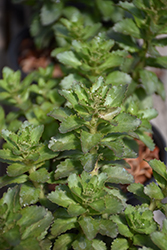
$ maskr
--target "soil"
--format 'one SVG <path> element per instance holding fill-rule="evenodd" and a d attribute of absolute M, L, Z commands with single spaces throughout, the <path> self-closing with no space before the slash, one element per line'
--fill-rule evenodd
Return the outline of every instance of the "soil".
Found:
<path fill-rule="evenodd" d="M 152 170 L 147 161 L 149 161 L 153 159 L 158 159 L 159 161 L 159 150 L 158 146 L 155 146 L 154 150 L 152 151 L 147 147 L 146 147 L 144 143 L 139 140 L 137 140 L 139 147 L 139 153 L 137 158 L 128 158 L 124 160 L 129 164 L 131 168 L 126 170 L 132 174 L 136 183 L 144 183 L 149 179 L 151 178 L 153 173 Z"/>

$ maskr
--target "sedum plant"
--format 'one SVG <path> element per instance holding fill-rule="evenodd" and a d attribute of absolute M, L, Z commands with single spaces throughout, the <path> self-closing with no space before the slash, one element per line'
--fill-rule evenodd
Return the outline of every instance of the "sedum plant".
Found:
<path fill-rule="evenodd" d="M 154 220 L 154 211 L 159 210 L 167 217 L 167 206 L 164 199 L 167 195 L 167 175 L 165 163 L 153 159 L 149 163 L 152 168 L 155 181 L 145 186 L 139 183 L 134 183 L 133 176 L 127 171 L 129 167 L 124 158 L 136 158 L 138 153 L 138 145 L 135 139 L 139 139 L 153 151 L 155 144 L 149 135 L 151 128 L 150 120 L 158 114 L 149 101 L 153 93 L 159 93 L 163 98 L 163 86 L 155 74 L 145 68 L 147 66 L 161 67 L 162 61 L 165 68 L 166 57 L 162 57 L 156 53 L 155 44 L 163 45 L 165 40 L 157 38 L 160 27 L 165 29 L 166 20 L 163 13 L 166 9 L 165 1 L 142 1 L 120 2 L 118 7 L 124 9 L 131 14 L 124 21 L 130 25 L 125 26 L 123 21 L 116 22 L 110 30 L 103 29 L 98 33 L 101 28 L 95 25 L 92 29 L 93 35 L 86 32 L 91 29 L 85 21 L 75 9 L 72 15 L 60 19 L 54 26 L 57 35 L 64 43 L 52 52 L 62 65 L 64 77 L 57 79 L 52 78 L 52 67 L 41 69 L 28 75 L 25 79 L 21 80 L 19 71 L 15 72 L 5 66 L 3 70 L 3 77 L 0 81 L 0 100 L 5 108 L 5 112 L 1 106 L 1 139 L 3 143 L 0 153 L 1 162 L 7 164 L 6 174 L 0 178 L 0 187 L 9 187 L 0 200 L 0 249 L 5 250 L 51 250 L 119 250 L 166 250 L 167 220 L 163 221 L 162 227 Z M 133 207 L 129 202 L 127 193 L 132 193 L 142 204 Z M 143 45 L 138 46 L 137 42 L 139 38 L 143 39 Z M 125 184 L 127 189 L 125 193 Z"/>

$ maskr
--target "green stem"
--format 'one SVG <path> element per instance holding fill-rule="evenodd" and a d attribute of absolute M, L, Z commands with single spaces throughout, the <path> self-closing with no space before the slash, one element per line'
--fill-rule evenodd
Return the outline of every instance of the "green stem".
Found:
<path fill-rule="evenodd" d="M 33 184 L 35 188 L 40 188 L 40 193 L 39 197 L 40 199 L 44 199 L 45 198 L 44 189 L 43 190 L 44 186 L 44 185 L 35 181 L 32 181 Z M 30 174 L 36 171 L 36 167 L 34 166 L 29 170 L 29 174 Z"/>
<path fill-rule="evenodd" d="M 154 210 L 156 207 L 156 201 L 154 200 L 152 200 L 149 207 L 149 210 L 154 211 Z"/>
<path fill-rule="evenodd" d="M 96 134 L 97 130 L 97 119 L 94 117 L 93 116 L 91 121 L 90 128 L 90 133 L 92 134 Z M 92 176 L 97 175 L 98 175 L 98 161 L 97 161 L 92 172 L 91 173 Z M 97 150 L 98 149 L 94 148 L 90 150 L 90 153 L 93 154 L 97 154 Z"/>

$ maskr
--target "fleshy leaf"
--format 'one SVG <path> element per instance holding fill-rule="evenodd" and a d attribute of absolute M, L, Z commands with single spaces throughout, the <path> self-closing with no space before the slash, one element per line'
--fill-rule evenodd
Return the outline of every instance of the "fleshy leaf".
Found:
<path fill-rule="evenodd" d="M 13 176 L 18 176 L 22 174 L 27 172 L 31 167 L 32 166 L 27 166 L 23 164 L 19 163 L 14 163 L 10 165 L 7 167 L 7 172 L 8 176 L 15 177 Z"/>
<path fill-rule="evenodd" d="M 66 159 L 66 160 L 62 162 L 58 165 L 54 175 L 54 178 L 57 179 L 67 177 L 71 174 L 73 173 L 77 173 L 80 174 L 82 170 L 82 166 L 81 166 L 80 162 L 76 162 L 70 159 Z"/>
<path fill-rule="evenodd" d="M 109 167 L 108 165 L 104 165 L 103 168 L 103 172 L 107 173 L 108 177 L 108 181 L 112 183 L 116 183 L 125 184 L 133 183 L 134 181 L 133 176 L 129 173 L 128 172 L 128 171 L 121 167 L 117 166 L 111 166 Z"/>
<path fill-rule="evenodd" d="M 98 222 L 91 217 L 81 217 L 79 221 L 79 223 L 84 233 L 88 239 L 89 240 L 91 240 L 95 238 L 96 234 L 97 234 L 99 229 L 99 225 Z"/>
<path fill-rule="evenodd" d="M 50 211 L 45 211 L 45 213 L 44 217 L 40 220 L 34 223 L 27 227 L 23 233 L 22 234 L 22 238 L 23 240 L 30 237 L 37 237 L 39 241 L 40 240 L 41 240 L 46 237 L 45 236 L 47 233 L 47 231 L 50 226 L 50 225 L 52 222 L 53 217 Z"/>
<path fill-rule="evenodd" d="M 49 25 L 55 21 L 60 17 L 63 7 L 63 6 L 62 2 L 55 2 L 55 6 L 54 6 L 51 4 L 47 3 L 42 6 L 41 11 L 41 20 L 43 25 Z"/>
<path fill-rule="evenodd" d="M 151 183 L 144 188 L 144 193 L 150 197 L 150 198 L 158 200 L 163 200 L 161 199 L 165 198 L 160 188 L 153 182 Z"/>
<path fill-rule="evenodd" d="M 140 73 L 141 80 L 143 85 L 144 85 L 145 89 L 148 94 L 148 95 L 152 95 L 156 90 L 156 87 L 158 83 L 158 79 L 155 73 L 147 70 L 141 70 Z"/>
<path fill-rule="evenodd" d="M 134 130 L 138 127 L 140 126 L 141 122 L 141 121 L 134 116 L 131 115 L 126 113 L 121 113 L 113 120 L 115 121 L 119 124 L 118 125 L 114 127 L 113 128 L 113 132 L 126 132 Z"/>
<path fill-rule="evenodd" d="M 49 115 L 56 119 L 57 120 L 62 121 L 72 114 L 70 110 L 71 109 L 65 108 L 60 107 L 60 108 L 55 109 L 48 114 Z"/>
<path fill-rule="evenodd" d="M 107 250 L 106 244 L 102 241 L 100 241 L 96 239 L 94 239 L 93 241 L 92 239 L 92 244 L 93 250 Z"/>
<path fill-rule="evenodd" d="M 109 58 L 107 59 L 106 60 L 104 63 L 99 66 L 100 71 L 101 70 L 105 70 L 109 68 L 120 66 L 124 57 L 128 54 L 124 51 L 122 52 L 118 51 L 114 52 L 116 51 L 112 52 Z"/>
<path fill-rule="evenodd" d="M 118 233 L 116 224 L 113 221 L 109 220 L 100 219 L 99 223 L 100 225 L 99 233 L 103 235 L 106 235 L 112 238 L 115 238 L 116 237 Z"/>
<path fill-rule="evenodd" d="M 20 156 L 16 155 L 11 152 L 11 150 L 7 149 L 3 149 L 1 150 L 0 151 L 0 158 L 2 162 L 5 162 L 11 164 L 9 163 L 16 162 L 20 162 L 24 159 Z"/>
<path fill-rule="evenodd" d="M 79 158 L 81 162 L 81 164 L 82 164 L 85 171 L 90 172 L 93 170 L 96 163 L 98 159 L 98 155 L 96 154 L 89 153 L 85 153 Z"/>
<path fill-rule="evenodd" d="M 134 19 L 127 18 L 125 19 L 120 21 L 115 24 L 113 28 L 114 30 L 114 31 L 125 34 L 126 35 L 130 35 L 136 38 L 141 38 L 141 34 L 139 28 L 138 28 L 133 20 Z"/>
<path fill-rule="evenodd" d="M 72 51 L 67 51 L 60 53 L 57 55 L 57 59 L 62 63 L 66 65 L 71 66 L 75 68 L 76 68 L 82 64 L 75 55 Z"/>
<path fill-rule="evenodd" d="M 81 142 L 82 150 L 84 153 L 88 153 L 88 151 L 95 147 L 100 141 L 102 139 L 103 135 L 100 133 L 92 134 L 88 132 L 84 131 L 82 131 L 81 134 Z"/>
<path fill-rule="evenodd" d="M 40 188 L 38 188 L 34 187 L 31 183 L 24 183 L 26 184 L 22 184 L 20 191 L 20 203 L 22 206 L 26 206 L 31 204 L 35 204 L 38 201 L 39 197 L 41 191 Z"/>
<path fill-rule="evenodd" d="M 80 145 L 79 141 L 74 134 L 75 133 L 70 133 L 64 134 L 59 134 L 56 136 L 51 138 L 51 140 L 49 142 L 49 146 L 48 146 L 51 150 L 56 151 L 60 151 L 76 149 L 78 145 L 79 146 Z"/>
<path fill-rule="evenodd" d="M 122 201 L 115 196 L 110 194 L 109 198 L 107 195 L 105 201 L 106 209 L 106 213 L 113 214 L 119 213 L 122 212 L 123 208 L 124 210 L 124 206 L 122 202 Z"/>
<path fill-rule="evenodd" d="M 55 237 L 56 237 L 65 232 L 68 230 L 69 230 L 76 227 L 77 217 L 73 217 L 71 218 L 64 218 L 66 219 L 60 218 L 56 219 L 53 224 L 51 230 L 51 234 Z"/>
<path fill-rule="evenodd" d="M 84 212 L 88 211 L 79 204 L 71 204 L 73 205 L 69 205 L 68 209 L 68 213 L 72 216 L 75 216 L 76 217 L 80 215 L 86 213 Z"/>
<path fill-rule="evenodd" d="M 63 234 L 60 236 L 58 238 L 55 242 L 54 245 L 53 250 L 63 250 L 61 249 L 65 250 L 68 250 L 70 245 L 71 245 L 74 240 L 76 236 L 77 235 L 73 234 L 67 233 L 69 234 Z"/>
<path fill-rule="evenodd" d="M 139 138 L 143 143 L 144 141 L 144 143 L 152 152 L 154 150 L 155 146 L 155 145 L 151 137 L 145 133 L 139 130 L 135 131 L 139 137 Z"/>
<path fill-rule="evenodd" d="M 159 160 L 153 159 L 155 160 L 151 160 L 149 163 L 150 165 L 156 173 L 157 173 L 167 181 L 167 172 L 165 164 L 161 161 Z"/>
<path fill-rule="evenodd" d="M 113 86 L 109 91 L 107 94 L 107 97 L 106 97 L 104 105 L 114 107 L 119 107 L 123 100 L 127 89 L 127 85 L 121 85 L 117 86 Z"/>
<path fill-rule="evenodd" d="M 110 84 L 118 86 L 118 85 L 123 84 L 127 84 L 131 83 L 131 79 L 132 80 L 130 76 L 130 75 L 127 74 L 123 72 L 119 71 L 114 71 L 108 75 L 106 79 L 106 84 Z"/>
<path fill-rule="evenodd" d="M 75 115 L 70 115 L 72 116 L 68 116 L 65 120 L 62 121 L 60 125 L 59 130 L 62 133 L 66 133 L 76 129 L 79 128 L 84 125 L 85 121 L 84 123 L 84 120 L 81 119 Z"/>
<path fill-rule="evenodd" d="M 0 178 L 0 188 L 10 184 L 17 183 L 19 184 L 24 183 L 27 181 L 28 177 L 28 176 L 24 174 L 25 175 L 11 177 L 6 175 L 5 175 L 1 177 Z"/>
<path fill-rule="evenodd" d="M 120 234 L 126 237 L 132 237 L 133 235 L 133 234 L 127 224 L 127 222 L 125 218 L 121 215 L 113 215 L 112 217 L 111 215 L 111 220 L 117 224 L 118 230 Z"/>
<path fill-rule="evenodd" d="M 69 187 L 59 185 L 59 187 L 55 189 L 57 190 L 53 192 L 52 192 L 48 195 L 48 199 L 54 203 L 58 204 L 60 206 L 67 207 L 71 204 L 76 204 L 70 191 L 68 188 Z"/>
<path fill-rule="evenodd" d="M 122 250 L 128 250 L 129 248 L 129 244 L 127 240 L 128 239 L 118 238 L 114 240 L 112 244 L 112 250 L 119 250 L 117 249 Z"/>
<path fill-rule="evenodd" d="M 44 183 L 48 181 L 46 180 L 48 180 L 50 176 L 48 172 L 45 168 L 41 168 L 33 172 L 29 175 L 29 178 L 33 181 L 37 182 L 38 183 Z"/>
<path fill-rule="evenodd" d="M 71 245 L 73 245 L 74 250 L 84 250 L 91 249 L 92 244 L 91 246 L 92 241 L 88 240 L 85 236 L 84 238 L 83 235 L 79 237 L 74 241 L 75 242 Z"/>
<path fill-rule="evenodd" d="M 115 155 L 119 157 L 123 156 L 124 148 L 121 140 L 111 141 L 108 140 L 108 138 L 104 138 L 101 142 L 102 145 L 104 145 L 110 149 L 114 151 Z"/>

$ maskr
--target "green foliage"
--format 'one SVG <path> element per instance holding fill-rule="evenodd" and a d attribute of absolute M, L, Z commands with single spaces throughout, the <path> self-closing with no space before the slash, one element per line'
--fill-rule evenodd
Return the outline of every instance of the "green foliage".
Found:
<path fill-rule="evenodd" d="M 7 164 L 6 174 L 0 178 L 0 187 L 8 187 L 7 191 L 0 200 L 0 249 L 23 250 L 60 250 L 118 250 L 162 250 L 166 249 L 167 220 L 164 220 L 162 229 L 154 219 L 154 211 L 159 210 L 167 217 L 167 203 L 163 200 L 167 195 L 167 174 L 165 164 L 158 160 L 152 160 L 148 163 L 153 168 L 154 181 L 145 186 L 139 183 L 134 183 L 133 177 L 127 170 L 130 166 L 126 163 L 125 158 L 136 158 L 138 154 L 138 145 L 135 139 L 140 139 L 152 151 L 155 145 L 148 133 L 152 132 L 150 120 L 156 117 L 158 113 L 152 106 L 152 94 L 159 94 L 164 100 L 164 88 L 162 83 L 154 73 L 147 66 L 162 68 L 167 68 L 166 58 L 158 53 L 156 46 L 162 47 L 166 45 L 166 38 L 158 38 L 157 35 L 166 33 L 166 0 L 130 1 L 105 1 L 101 0 L 91 1 L 81 0 L 82 12 L 78 7 L 77 0 L 71 4 L 68 0 L 59 1 L 51 0 L 47 1 L 15 0 L 15 3 L 24 2 L 32 6 L 34 11 L 33 20 L 30 28 L 38 47 L 46 47 L 54 36 L 52 55 L 59 61 L 64 77 L 53 79 L 53 66 L 49 66 L 45 69 L 40 68 L 21 80 L 19 71 L 15 72 L 5 66 L 3 70 L 3 77 L 0 81 L 0 99 L 1 103 L 10 107 L 7 113 L 0 107 L 0 126 L 2 146 L 0 150 L 0 161 Z M 136 198 L 143 204 L 135 206 L 129 204 L 127 192 Z M 142 44 L 138 44 L 138 39 L 142 40 Z M 128 192 L 123 191 L 126 186 Z"/>

